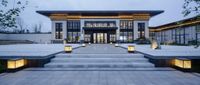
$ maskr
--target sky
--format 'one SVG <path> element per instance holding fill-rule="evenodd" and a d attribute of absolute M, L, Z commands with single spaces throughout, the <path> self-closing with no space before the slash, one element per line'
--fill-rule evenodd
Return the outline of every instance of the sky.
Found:
<path fill-rule="evenodd" d="M 165 12 L 159 15 L 152 17 L 149 22 L 149 26 L 157 26 L 184 19 L 191 17 L 196 16 L 196 14 L 190 14 L 190 15 L 186 17 L 185 18 L 181 12 L 183 11 L 182 5 L 183 7 L 184 0 L 28 0 L 29 2 L 25 9 L 21 14 L 20 16 L 24 21 L 26 26 L 32 31 L 33 25 L 41 23 L 42 25 L 42 31 L 45 32 L 50 32 L 51 30 L 51 22 L 49 18 L 47 17 L 36 13 L 37 10 L 164 10 Z"/>

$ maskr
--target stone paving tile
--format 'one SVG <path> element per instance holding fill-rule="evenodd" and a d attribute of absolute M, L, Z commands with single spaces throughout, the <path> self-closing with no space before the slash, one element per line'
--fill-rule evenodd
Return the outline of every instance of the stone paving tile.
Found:
<path fill-rule="evenodd" d="M 186 73 L 178 71 L 27 71 L 23 70 L 15 73 L 9 73 L 0 76 L 0 85 L 49 85 L 200 85 L 200 77 L 191 73 Z"/>
<path fill-rule="evenodd" d="M 76 49 L 71 53 L 80 54 L 123 54 L 127 53 L 127 50 L 124 49 L 119 47 L 115 47 L 113 43 L 113 45 L 107 44 L 92 44 L 90 45 L 85 46 L 87 47 L 78 48 L 80 49 Z"/>

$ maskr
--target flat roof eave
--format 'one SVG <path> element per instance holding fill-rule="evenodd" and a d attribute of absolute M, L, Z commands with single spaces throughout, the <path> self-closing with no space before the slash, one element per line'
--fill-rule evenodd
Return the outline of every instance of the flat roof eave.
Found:
<path fill-rule="evenodd" d="M 108 14 L 114 14 L 112 13 L 118 14 L 125 13 L 129 14 L 128 13 L 136 14 L 143 13 L 147 13 L 151 15 L 149 16 L 154 16 L 160 14 L 164 12 L 163 10 L 40 10 L 36 11 L 36 12 L 45 16 L 50 16 L 52 14 L 57 14 L 55 13 L 64 14 L 72 13 L 77 14 L 98 14 L 96 13 L 101 14 L 101 13 L 106 14 L 104 13 Z"/>

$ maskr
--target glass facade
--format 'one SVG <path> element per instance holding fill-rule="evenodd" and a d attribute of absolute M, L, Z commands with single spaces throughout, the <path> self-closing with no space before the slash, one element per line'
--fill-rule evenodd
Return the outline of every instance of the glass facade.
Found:
<path fill-rule="evenodd" d="M 194 25 L 192 26 L 187 26 L 174 28 L 170 30 L 164 30 L 160 32 L 156 32 L 155 35 L 158 40 L 162 43 L 169 43 L 184 44 L 191 44 L 193 42 L 199 41 L 200 39 L 200 25 Z"/>
<path fill-rule="evenodd" d="M 125 43 L 129 43 L 133 42 L 134 38 L 134 24 L 132 20 L 121 20 L 120 23 L 120 42 Z"/>
<path fill-rule="evenodd" d="M 142 34 L 140 37 L 144 37 L 145 35 L 144 33 L 145 23 L 140 23 L 136 22 L 136 26 L 138 23 L 138 27 L 135 27 L 139 29 L 138 31 L 134 32 L 134 21 L 132 20 L 120 20 L 118 23 L 118 20 L 106 21 L 85 21 L 81 22 L 81 20 L 67 20 L 66 22 L 62 21 L 61 23 L 57 23 L 55 24 L 56 34 L 56 39 L 65 39 L 67 42 L 68 43 L 78 43 L 82 42 L 89 43 L 115 43 L 119 42 L 124 43 L 133 43 L 134 41 L 134 33 L 136 33 L 136 34 L 141 32 Z M 67 32 L 64 32 L 65 34 L 62 33 L 64 29 Z M 83 25 L 80 24 L 83 23 Z M 80 33 L 85 33 L 83 34 Z M 119 34 L 118 32 L 119 30 Z M 138 32 L 139 30 L 140 32 Z M 66 28 L 63 28 L 64 27 Z M 64 38 L 63 37 L 64 35 Z M 118 39 L 120 40 L 117 40 Z"/>
<path fill-rule="evenodd" d="M 67 42 L 70 43 L 79 43 L 80 41 L 80 35 L 81 37 L 80 30 L 80 20 L 68 20 L 67 23 Z"/>
<path fill-rule="evenodd" d="M 145 23 L 138 23 L 138 37 L 141 38 L 145 38 Z"/>
<path fill-rule="evenodd" d="M 63 24 L 61 23 L 55 23 L 55 39 L 62 39 L 63 37 Z"/>

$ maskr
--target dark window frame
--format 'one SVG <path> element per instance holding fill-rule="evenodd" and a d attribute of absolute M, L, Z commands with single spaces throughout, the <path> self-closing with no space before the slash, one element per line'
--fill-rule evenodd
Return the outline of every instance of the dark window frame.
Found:
<path fill-rule="evenodd" d="M 120 20 L 120 36 L 123 36 L 123 40 L 121 40 L 122 43 L 133 43 L 134 42 L 134 21 L 133 20 Z M 132 40 L 129 40 L 129 38 L 131 36 L 132 37 Z M 126 40 L 124 39 L 125 36 L 127 38 Z M 127 35 L 125 35 L 126 33 Z M 130 35 L 130 34 L 132 34 Z M 131 32 L 131 33 L 130 32 Z"/>
<path fill-rule="evenodd" d="M 138 25 L 138 31 L 140 35 L 139 39 L 140 38 L 145 38 L 145 24 L 146 26 L 145 22 L 139 22 Z M 143 35 L 143 33 L 144 33 L 144 34 Z"/>
<path fill-rule="evenodd" d="M 62 34 L 63 30 L 63 23 L 59 22 L 55 23 L 55 39 L 62 39 L 63 37 L 63 32 Z"/>
<path fill-rule="evenodd" d="M 69 20 L 65 23 L 67 23 L 67 42 L 70 43 L 80 43 L 80 34 L 81 36 L 80 32 L 81 34 L 80 30 L 81 31 L 80 29 L 81 25 L 80 24 L 80 20 Z"/>

